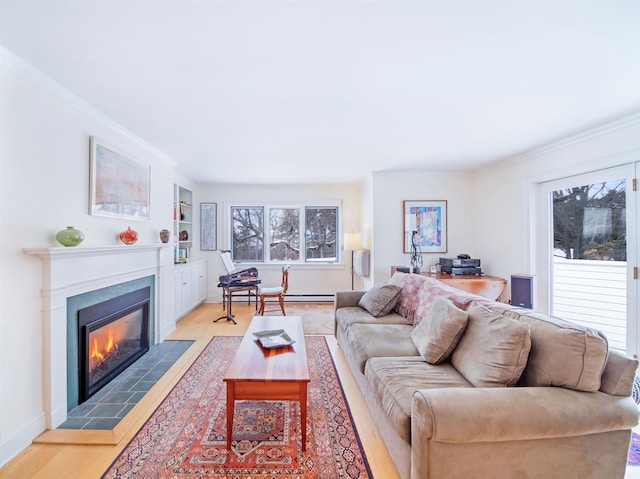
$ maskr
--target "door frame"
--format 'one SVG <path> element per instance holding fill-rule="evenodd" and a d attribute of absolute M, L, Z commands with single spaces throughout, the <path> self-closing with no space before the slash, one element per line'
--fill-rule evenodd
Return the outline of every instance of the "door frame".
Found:
<path fill-rule="evenodd" d="M 626 312 L 627 322 L 626 340 L 627 354 L 637 357 L 640 342 L 637 313 L 640 294 L 638 281 L 634 279 L 634 268 L 637 264 L 638 252 L 638 226 L 640 222 L 635 191 L 632 186 L 640 167 L 640 162 L 631 162 L 573 174 L 540 180 L 533 184 L 532 213 L 532 265 L 539 284 L 545 285 L 537 290 L 537 309 L 546 313 L 551 313 L 552 285 L 552 260 L 553 240 L 551 235 L 552 217 L 552 205 L 549 200 L 551 192 L 563 188 L 622 178 L 627 179 L 626 200 L 627 244 L 627 265 Z"/>

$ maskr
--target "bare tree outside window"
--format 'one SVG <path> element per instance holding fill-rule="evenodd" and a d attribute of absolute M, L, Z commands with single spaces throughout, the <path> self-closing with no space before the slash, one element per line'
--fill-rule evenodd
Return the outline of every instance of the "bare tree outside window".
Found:
<path fill-rule="evenodd" d="M 338 261 L 338 228 L 339 206 L 323 206 L 305 207 L 300 205 L 291 207 L 262 205 L 263 206 L 230 206 L 232 236 L 231 240 L 232 260 L 238 262 L 303 262 L 325 263 Z"/>
<path fill-rule="evenodd" d="M 264 207 L 231 207 L 232 219 L 232 256 L 234 261 L 263 261 L 264 253 Z"/>
<path fill-rule="evenodd" d="M 337 251 L 337 208 L 333 207 L 307 207 L 305 210 L 305 232 L 306 242 L 305 255 L 307 261 L 337 261 L 338 256 Z"/>
<path fill-rule="evenodd" d="M 270 235 L 270 261 L 297 261 L 300 257 L 300 208 L 271 208 L 269 211 Z"/>
<path fill-rule="evenodd" d="M 553 227 L 555 255 L 570 259 L 626 261 L 626 181 L 622 179 L 553 191 Z"/>

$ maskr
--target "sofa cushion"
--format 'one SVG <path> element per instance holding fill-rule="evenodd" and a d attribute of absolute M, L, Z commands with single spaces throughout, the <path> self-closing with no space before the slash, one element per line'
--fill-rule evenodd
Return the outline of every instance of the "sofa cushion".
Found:
<path fill-rule="evenodd" d="M 350 352 L 361 373 L 364 372 L 366 362 L 373 357 L 389 357 L 416 356 L 421 359 L 417 350 L 411 339 L 412 326 L 400 324 L 353 324 L 346 330 L 346 339 L 349 345 Z"/>
<path fill-rule="evenodd" d="M 395 313 L 391 313 L 384 316 L 376 318 L 359 306 L 338 308 L 335 313 L 336 322 L 345 330 L 352 324 L 358 323 L 371 324 L 403 324 L 410 325 L 411 321 Z"/>
<path fill-rule="evenodd" d="M 608 352 L 608 344 L 606 338 L 599 331 L 544 314 L 521 308 L 514 308 L 504 314 L 525 323 L 530 326 L 532 346 L 528 364 L 522 376 L 521 384 L 527 386 L 559 386 L 582 391 L 595 391 L 599 390 Z"/>
<path fill-rule="evenodd" d="M 632 395 L 636 378 L 636 371 L 638 367 L 638 360 L 630 358 L 618 351 L 610 349 L 608 353 L 608 357 L 601 379 L 601 384 L 600 391 L 604 392 L 611 395 L 622 396 L 628 396 Z"/>
<path fill-rule="evenodd" d="M 426 316 L 414 329 L 411 334 L 411 338 L 423 359 L 430 364 L 439 364 L 450 356 L 462 335 L 467 325 L 467 312 L 461 310 L 444 297 L 437 297 L 433 302 L 432 306 Z"/>
<path fill-rule="evenodd" d="M 451 357 L 452 364 L 467 380 L 477 387 L 503 387 L 515 385 L 520 377 L 526 365 L 531 345 L 529 329 L 527 324 L 503 316 L 491 311 L 476 303 L 472 303 L 468 310 L 468 325 Z"/>
<path fill-rule="evenodd" d="M 413 395 L 416 390 L 429 388 L 462 387 L 469 388 L 473 387 L 466 379 L 449 364 L 431 365 L 423 361 L 421 357 L 380 358 L 372 358 L 367 362 L 364 373 L 371 390 L 387 415 L 400 436 L 406 441 L 410 443 L 411 435 L 411 404 Z"/>
<path fill-rule="evenodd" d="M 395 306 L 399 298 L 402 288 L 398 286 L 387 284 L 379 286 L 373 287 L 364 294 L 359 301 L 358 305 L 369 312 L 372 316 L 377 317 L 383 316 L 389 313 Z"/>

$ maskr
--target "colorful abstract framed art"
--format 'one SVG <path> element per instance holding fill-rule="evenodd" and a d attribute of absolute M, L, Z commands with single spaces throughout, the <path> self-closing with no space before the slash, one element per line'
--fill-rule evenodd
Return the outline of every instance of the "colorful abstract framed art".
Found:
<path fill-rule="evenodd" d="M 404 200 L 403 205 L 404 253 L 412 253 L 412 242 L 414 242 L 419 253 L 447 253 L 447 200 Z"/>

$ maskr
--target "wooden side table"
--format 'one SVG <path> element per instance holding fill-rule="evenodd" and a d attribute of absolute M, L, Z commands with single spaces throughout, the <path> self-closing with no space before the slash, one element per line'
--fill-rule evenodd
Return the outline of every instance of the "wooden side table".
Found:
<path fill-rule="evenodd" d="M 491 300 L 498 300 L 505 288 L 507 283 L 507 279 L 486 275 L 479 276 L 477 275 L 453 275 L 445 273 L 438 273 L 434 274 L 424 273 L 420 273 L 426 276 L 429 276 L 458 289 L 487 298 Z"/>
<path fill-rule="evenodd" d="M 486 275 L 453 275 L 445 273 L 435 273 L 421 272 L 419 274 L 433 278 L 458 289 L 487 298 L 491 300 L 498 300 L 505 288 L 507 283 L 506 279 L 498 277 Z M 391 268 L 391 275 L 393 275 L 398 267 L 393 265 Z"/>

